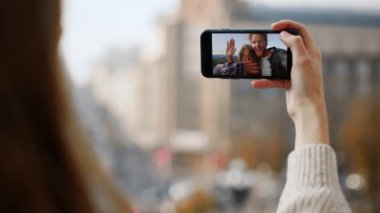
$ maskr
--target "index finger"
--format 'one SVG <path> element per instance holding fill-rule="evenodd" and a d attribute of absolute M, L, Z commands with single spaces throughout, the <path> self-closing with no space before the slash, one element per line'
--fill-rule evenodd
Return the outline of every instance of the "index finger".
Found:
<path fill-rule="evenodd" d="M 257 89 L 277 88 L 281 88 L 287 90 L 290 88 L 291 84 L 290 80 L 278 80 L 260 79 L 256 79 L 258 80 L 253 80 L 251 83 L 251 87 Z"/>
<path fill-rule="evenodd" d="M 275 30 L 294 29 L 298 30 L 304 42 L 305 46 L 308 51 L 316 51 L 317 49 L 317 47 L 312 37 L 312 36 L 305 26 L 302 24 L 294 21 L 288 20 L 281 20 L 272 24 L 272 29 Z"/>
<path fill-rule="evenodd" d="M 235 45 L 235 41 L 232 37 L 231 39 L 231 45 L 234 46 Z"/>

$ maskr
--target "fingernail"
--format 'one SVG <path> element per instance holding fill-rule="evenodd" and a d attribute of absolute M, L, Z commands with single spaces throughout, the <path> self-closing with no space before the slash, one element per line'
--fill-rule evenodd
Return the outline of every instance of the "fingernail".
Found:
<path fill-rule="evenodd" d="M 282 37 L 285 37 L 283 38 L 290 36 L 290 35 L 291 34 L 286 31 L 281 31 L 281 33 L 280 33 Z"/>

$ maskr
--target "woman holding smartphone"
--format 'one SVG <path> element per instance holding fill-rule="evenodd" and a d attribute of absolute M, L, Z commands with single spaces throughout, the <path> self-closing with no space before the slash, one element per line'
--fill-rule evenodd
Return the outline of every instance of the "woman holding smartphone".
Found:
<path fill-rule="evenodd" d="M 61 69 L 58 54 L 58 44 L 61 31 L 60 24 L 60 0 L 33 0 L 20 2 L 11 0 L 1 0 L 0 5 L 0 68 L 3 72 L 1 77 L 0 134 L 0 212 L 134 212 L 131 207 L 115 185 L 98 164 L 94 152 L 80 128 L 69 97 L 64 74 Z M 273 28 L 277 30 L 292 28 L 298 29 L 302 36 L 293 36 L 282 32 L 282 38 L 295 54 L 291 81 L 277 81 L 257 80 L 252 83 L 254 88 L 280 87 L 287 90 L 287 103 L 288 111 L 296 126 L 296 150 L 289 156 L 288 180 L 279 205 L 279 212 L 350 212 L 338 184 L 335 155 L 329 144 L 326 112 L 323 93 L 321 66 L 321 55 L 306 29 L 300 24 L 289 21 L 274 23 Z"/>

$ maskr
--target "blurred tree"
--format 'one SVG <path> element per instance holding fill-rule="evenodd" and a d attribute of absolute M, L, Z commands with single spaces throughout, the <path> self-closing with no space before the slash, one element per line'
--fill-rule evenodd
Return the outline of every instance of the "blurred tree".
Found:
<path fill-rule="evenodd" d="M 280 172 L 283 170 L 286 163 L 286 158 L 287 156 L 285 152 L 284 135 L 282 131 L 282 129 L 278 128 L 273 131 L 268 140 L 266 145 L 267 145 L 263 151 L 265 153 L 266 159 L 269 163 L 274 172 Z"/>
<path fill-rule="evenodd" d="M 194 213 L 211 212 L 214 208 L 214 201 L 212 196 L 208 193 L 201 189 L 197 189 L 194 193 L 187 198 L 183 200 L 178 203 L 176 208 L 178 213 Z"/>
<path fill-rule="evenodd" d="M 380 123 L 380 99 L 375 96 L 366 96 L 354 100 L 342 129 L 342 134 L 345 146 L 343 147 L 347 152 L 347 156 L 349 156 L 350 165 L 353 171 L 364 175 L 366 182 L 366 192 L 374 206 L 374 212 L 380 212 L 380 206 L 378 202 L 379 198 L 380 176 L 380 154 L 379 156 L 380 148 L 380 133 L 379 129 Z"/>
<path fill-rule="evenodd" d="M 281 132 L 278 128 L 274 128 L 270 135 L 264 137 L 249 135 L 240 135 L 238 138 L 237 136 L 232 138 L 232 158 L 240 158 L 244 160 L 247 164 L 248 169 L 256 169 L 258 165 L 264 162 L 268 163 L 272 169 L 276 172 L 281 172 L 286 162 L 286 156 L 284 150 L 284 140 Z"/>
<path fill-rule="evenodd" d="M 261 144 L 262 139 L 257 136 L 247 135 L 242 135 L 238 136 L 232 137 L 232 141 L 231 154 L 230 159 L 239 158 L 244 160 L 247 165 L 247 169 L 255 169 L 260 163 L 263 160 L 261 151 L 262 149 L 262 142 Z"/>

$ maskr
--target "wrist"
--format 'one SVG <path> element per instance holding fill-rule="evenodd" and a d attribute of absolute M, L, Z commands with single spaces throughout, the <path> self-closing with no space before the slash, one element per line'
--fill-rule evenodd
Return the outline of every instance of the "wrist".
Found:
<path fill-rule="evenodd" d="M 296 131 L 296 137 L 295 146 L 298 147 L 303 145 L 312 144 L 318 144 L 320 143 L 325 144 L 329 144 L 329 139 L 328 120 L 326 108 L 324 101 L 319 101 L 321 102 L 305 104 L 301 107 L 299 107 L 296 113 L 292 116 Z"/>

